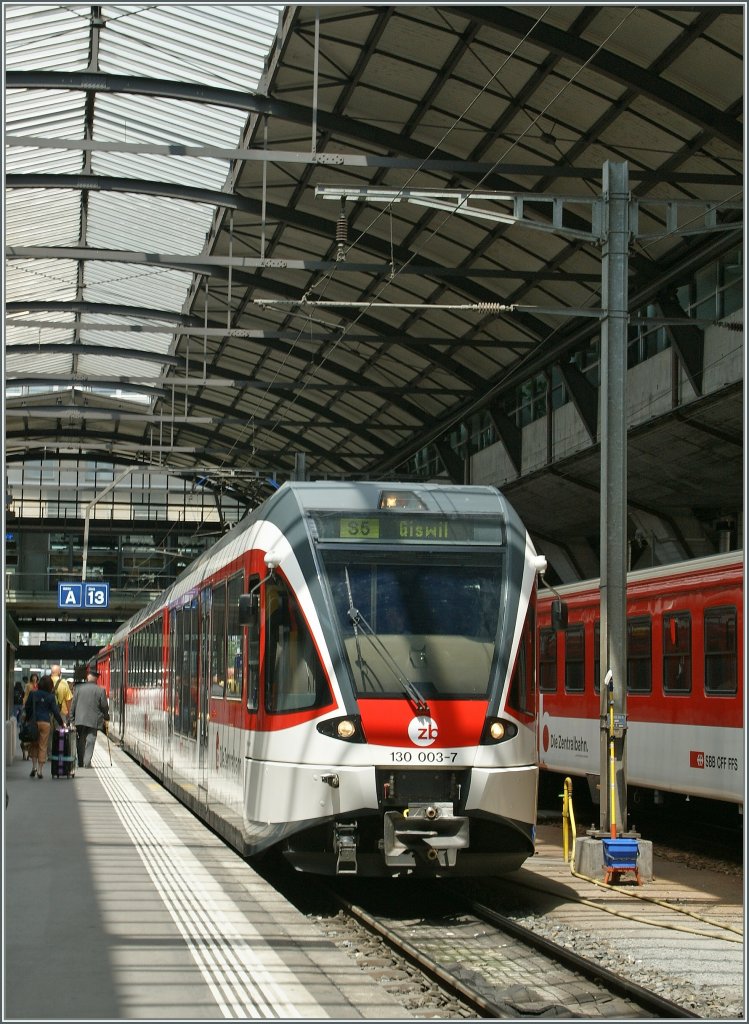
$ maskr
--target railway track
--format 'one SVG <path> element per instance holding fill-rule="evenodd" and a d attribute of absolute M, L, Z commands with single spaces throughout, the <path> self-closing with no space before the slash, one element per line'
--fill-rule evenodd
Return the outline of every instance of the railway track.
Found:
<path fill-rule="evenodd" d="M 371 911 L 331 890 L 331 895 L 346 911 L 449 992 L 466 1002 L 481 1016 L 502 1019 L 552 1017 L 614 1019 L 633 1016 L 672 1019 L 695 1018 L 699 1015 L 528 929 L 483 904 L 441 886 L 429 918 L 405 918 Z"/>
<path fill-rule="evenodd" d="M 445 882 L 387 881 L 381 884 L 371 879 L 366 885 L 349 880 L 328 884 L 318 880 L 313 888 L 299 880 L 299 876 L 278 876 L 274 870 L 271 881 L 304 912 L 316 917 L 333 942 L 347 949 L 365 970 L 376 972 L 386 989 L 390 981 L 406 1006 L 411 995 L 418 1016 L 455 1016 L 506 1019 L 560 1018 L 595 1019 L 650 1018 L 673 1019 L 699 1018 L 698 1014 L 663 997 L 621 975 L 538 934 Z M 361 936 L 361 929 L 380 943 L 379 947 Z"/>

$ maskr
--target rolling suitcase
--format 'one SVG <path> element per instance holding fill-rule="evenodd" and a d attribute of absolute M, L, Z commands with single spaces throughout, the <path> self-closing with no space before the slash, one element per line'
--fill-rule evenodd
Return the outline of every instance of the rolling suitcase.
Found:
<path fill-rule="evenodd" d="M 73 727 L 55 728 L 53 733 L 52 752 L 50 758 L 51 778 L 70 778 L 74 776 L 77 762 L 76 737 L 76 732 Z"/>

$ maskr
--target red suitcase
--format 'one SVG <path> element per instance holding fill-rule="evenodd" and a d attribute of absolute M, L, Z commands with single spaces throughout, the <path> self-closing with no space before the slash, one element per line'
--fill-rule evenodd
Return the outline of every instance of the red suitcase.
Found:
<path fill-rule="evenodd" d="M 77 762 L 76 737 L 76 732 L 73 727 L 66 728 L 55 728 L 53 733 L 52 750 L 50 758 L 51 778 L 70 778 L 74 776 Z"/>

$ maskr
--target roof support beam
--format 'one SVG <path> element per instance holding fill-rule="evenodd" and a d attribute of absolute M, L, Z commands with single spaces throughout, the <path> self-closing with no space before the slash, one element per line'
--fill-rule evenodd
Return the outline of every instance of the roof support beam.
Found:
<path fill-rule="evenodd" d="M 522 476 L 522 431 L 516 424 L 505 412 L 499 401 L 493 401 L 487 406 L 487 410 L 496 431 L 518 476 Z"/>
<path fill-rule="evenodd" d="M 702 396 L 704 357 L 704 330 L 697 326 L 668 324 L 666 328 L 679 359 L 696 394 Z M 665 318 L 686 318 L 687 315 L 678 301 L 674 290 L 664 290 L 657 295 L 657 301 Z"/>
<path fill-rule="evenodd" d="M 575 364 L 562 360 L 557 365 L 577 411 L 580 416 L 593 443 L 597 441 L 598 427 L 598 389 L 591 384 Z"/>
<path fill-rule="evenodd" d="M 465 469 L 463 459 L 453 450 L 446 437 L 439 437 L 434 443 L 443 464 L 451 481 L 456 484 L 463 484 L 465 481 Z"/>
<path fill-rule="evenodd" d="M 577 35 L 565 31 L 505 5 L 467 6 L 444 7 L 455 15 L 477 21 L 502 33 L 521 38 L 529 37 L 529 43 L 592 68 L 598 73 L 643 95 L 701 127 L 709 128 L 713 134 L 735 149 L 741 150 L 743 145 L 743 128 L 740 122 L 688 91 L 607 49 L 603 49 Z M 723 13 L 734 13 L 741 19 L 742 7 L 722 7 Z M 741 21 L 737 19 L 736 30 L 740 34 Z"/>
<path fill-rule="evenodd" d="M 584 167 L 559 163 L 554 165 L 486 162 L 457 159 L 424 159 L 400 156 L 383 156 L 374 154 L 297 152 L 285 150 L 240 149 L 212 146 L 190 146 L 179 144 L 135 143 L 113 141 L 42 138 L 35 136 L 5 135 L 5 145 L 12 147 L 99 152 L 128 153 L 234 160 L 245 162 L 285 163 L 317 166 L 397 168 L 447 172 L 457 174 L 468 172 L 483 175 L 491 172 L 512 175 L 595 180 L 600 177 L 600 167 Z M 739 175 L 676 171 L 666 176 L 657 170 L 633 169 L 630 176 L 634 180 L 653 184 L 665 181 L 678 184 L 741 185 L 743 178 Z"/>
<path fill-rule="evenodd" d="M 716 108 L 680 88 L 609 51 L 598 51 L 593 44 L 543 23 L 534 26 L 535 19 L 503 6 L 500 10 L 491 6 L 459 6 L 447 9 L 465 19 L 472 19 L 508 34 L 524 37 L 533 29 L 532 42 L 583 64 L 588 63 L 605 76 L 627 86 L 632 86 L 668 108 L 711 130 L 734 148 L 741 149 L 743 142 L 742 126 Z M 99 73 L 11 70 L 6 72 L 6 89 L 65 89 L 88 92 L 92 91 L 166 97 L 222 106 L 273 116 L 297 124 L 312 125 L 312 109 L 306 106 L 252 93 L 160 79 Z M 342 134 L 397 153 L 406 152 L 418 157 L 441 158 L 447 155 L 397 133 L 385 131 L 379 124 L 369 124 L 341 115 L 318 110 L 316 114 L 318 129 L 336 135 Z M 740 16 L 742 8 L 737 4 L 736 13 Z"/>
<path fill-rule="evenodd" d="M 337 341 L 340 332 L 332 330 L 328 333 L 310 333 L 291 330 L 264 330 L 218 327 L 182 329 L 171 326 L 155 326 L 136 324 L 107 324 L 60 322 L 22 318 L 16 319 L 6 318 L 6 327 L 51 329 L 74 329 L 119 333 L 176 334 L 184 336 L 265 342 L 276 340 L 308 345 L 312 343 L 326 344 Z M 523 339 L 470 338 L 393 336 L 382 337 L 346 332 L 346 344 L 398 345 L 404 348 L 441 345 L 453 348 L 531 349 L 534 343 Z M 53 350 L 55 344 L 58 352 L 68 352 L 75 344 L 80 354 L 108 355 L 116 351 L 118 357 L 138 358 L 138 352 L 131 349 L 114 349 L 108 346 L 96 346 L 85 343 L 45 343 L 45 349 Z M 38 343 L 26 345 L 27 350 L 38 349 Z M 24 346 L 9 343 L 8 348 L 19 349 Z M 175 365 L 184 365 L 184 360 L 177 359 Z M 169 362 L 168 358 L 159 357 L 160 362 Z"/>

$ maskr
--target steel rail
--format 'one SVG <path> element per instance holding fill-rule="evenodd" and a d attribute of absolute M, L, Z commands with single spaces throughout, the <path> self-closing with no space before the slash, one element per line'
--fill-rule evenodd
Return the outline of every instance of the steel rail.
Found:
<path fill-rule="evenodd" d="M 511 920 L 498 912 L 458 892 L 451 890 L 471 911 L 475 916 L 536 949 L 543 954 L 597 982 L 619 995 L 639 1004 L 642 1008 L 658 1017 L 673 1019 L 687 1018 L 700 1020 L 700 1015 L 654 993 L 634 982 L 567 949 Z"/>

